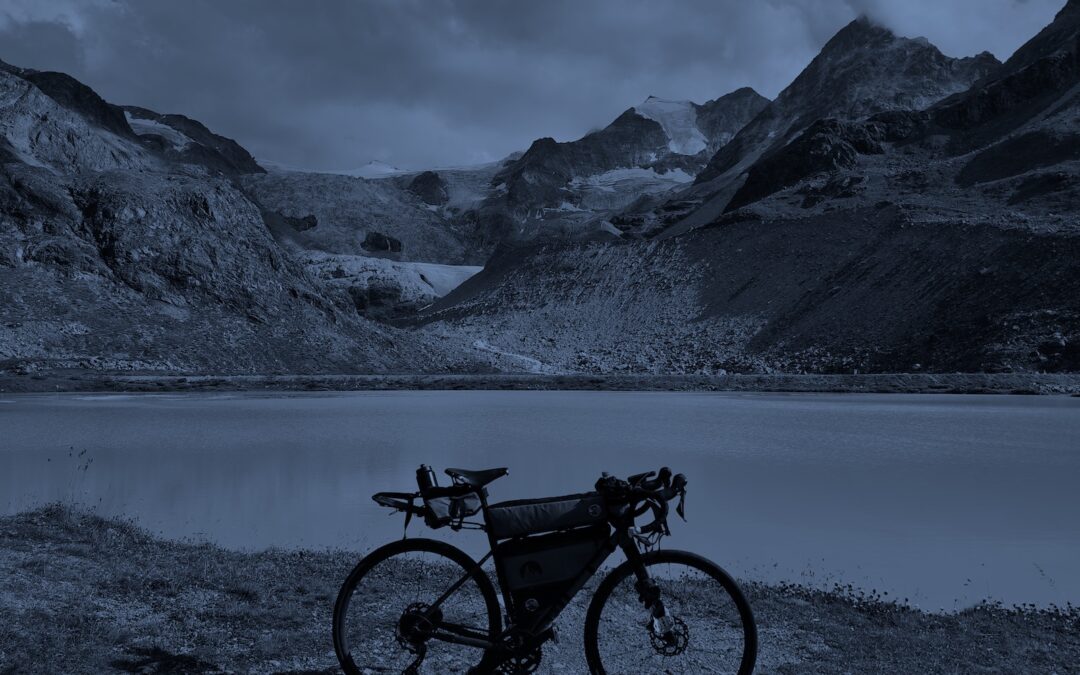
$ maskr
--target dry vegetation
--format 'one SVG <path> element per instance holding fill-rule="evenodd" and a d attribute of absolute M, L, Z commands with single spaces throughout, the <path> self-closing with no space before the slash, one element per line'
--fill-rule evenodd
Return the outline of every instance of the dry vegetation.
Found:
<path fill-rule="evenodd" d="M 357 558 L 357 553 L 296 551 L 234 552 L 211 546 L 160 540 L 129 524 L 61 507 L 52 507 L 0 520 L 0 673 L 87 673 L 120 672 L 157 673 L 337 673 L 329 632 L 330 612 L 337 587 Z M 824 593 L 801 588 L 749 585 L 749 593 L 760 627 L 762 641 L 758 673 L 1080 673 L 1080 613 L 1074 608 L 1039 610 L 985 605 L 954 614 L 929 614 L 847 591 Z M 560 621 L 562 641 L 545 649 L 545 672 L 581 672 L 581 602 L 574 603 Z"/>

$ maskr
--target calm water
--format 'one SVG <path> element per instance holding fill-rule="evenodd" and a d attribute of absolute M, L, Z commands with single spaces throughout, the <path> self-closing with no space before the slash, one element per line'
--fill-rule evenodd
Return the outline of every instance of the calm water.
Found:
<path fill-rule="evenodd" d="M 689 475 L 688 524 L 674 519 L 669 546 L 701 551 L 741 577 L 770 581 L 789 580 L 824 586 L 837 582 L 886 591 L 928 609 L 954 609 L 988 597 L 1011 603 L 1080 603 L 1080 399 L 1055 397 L 534 392 L 393 392 L 283 395 L 0 396 L 0 510 L 11 513 L 56 500 L 86 504 L 104 515 L 125 515 L 166 536 L 207 539 L 229 547 L 368 547 L 401 535 L 401 518 L 389 517 L 368 498 L 375 490 L 412 490 L 416 465 L 512 468 L 491 490 L 495 501 L 588 490 L 602 469 L 624 475 L 666 464 Z M 451 538 L 474 553 L 483 541 L 472 532 Z M 420 535 L 425 529 L 414 522 L 410 533 Z"/>

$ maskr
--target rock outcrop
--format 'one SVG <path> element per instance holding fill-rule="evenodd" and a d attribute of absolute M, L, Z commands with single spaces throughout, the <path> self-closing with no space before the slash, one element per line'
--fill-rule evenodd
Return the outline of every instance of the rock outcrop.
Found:
<path fill-rule="evenodd" d="M 428 205 L 437 206 L 444 206 L 449 200 L 446 184 L 435 171 L 424 171 L 413 178 L 409 183 L 408 189 L 415 194 Z"/>
<path fill-rule="evenodd" d="M 394 238 L 378 232 L 371 231 L 367 233 L 361 247 L 368 251 L 382 253 L 400 253 L 402 250 L 402 245 L 400 241 Z"/>
<path fill-rule="evenodd" d="M 134 129 L 143 138 L 158 137 L 152 144 L 172 160 L 202 165 L 208 168 L 228 174 L 266 173 L 245 149 L 233 140 L 214 133 L 197 121 L 179 114 L 160 114 L 150 110 L 134 106 L 125 106 L 123 110 Z M 174 132 L 165 136 L 161 135 L 162 127 Z"/>

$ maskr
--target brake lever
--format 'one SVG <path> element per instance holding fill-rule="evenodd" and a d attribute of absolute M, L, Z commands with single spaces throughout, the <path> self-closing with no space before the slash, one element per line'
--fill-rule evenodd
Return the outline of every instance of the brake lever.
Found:
<path fill-rule="evenodd" d="M 684 522 L 686 521 L 685 510 L 685 497 L 686 493 L 685 489 L 680 491 L 679 495 L 680 497 L 679 502 L 676 507 L 676 512 Z"/>

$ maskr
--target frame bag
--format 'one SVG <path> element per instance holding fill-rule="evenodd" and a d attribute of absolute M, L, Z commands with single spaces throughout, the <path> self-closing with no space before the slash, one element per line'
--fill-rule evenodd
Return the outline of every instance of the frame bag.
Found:
<path fill-rule="evenodd" d="M 514 615 L 518 621 L 526 625 L 542 614 L 541 610 L 556 604 L 610 539 L 610 528 L 605 524 L 568 531 L 507 540 L 496 547 L 496 565 L 511 595 Z"/>

